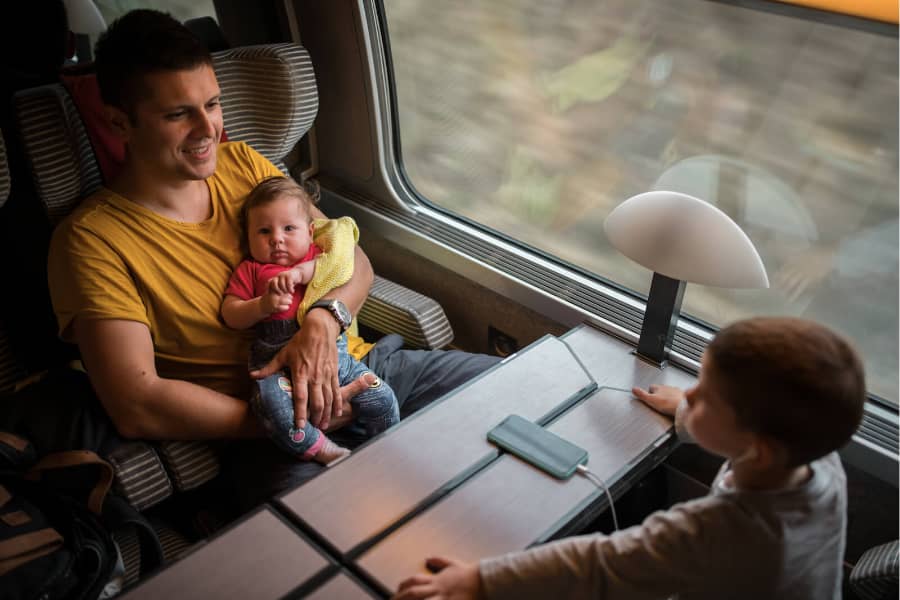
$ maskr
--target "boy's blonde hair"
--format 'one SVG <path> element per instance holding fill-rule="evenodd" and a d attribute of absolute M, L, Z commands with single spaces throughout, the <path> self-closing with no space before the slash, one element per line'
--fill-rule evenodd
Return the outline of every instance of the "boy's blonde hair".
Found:
<path fill-rule="evenodd" d="M 310 209 L 313 204 L 313 200 L 306 190 L 291 178 L 283 176 L 271 176 L 259 182 L 248 195 L 241 209 L 239 216 L 239 221 L 241 232 L 241 250 L 245 256 L 249 256 L 249 225 L 248 218 L 250 209 L 266 205 L 281 197 L 286 196 L 297 200 L 308 221 L 310 217 Z"/>
<path fill-rule="evenodd" d="M 734 409 L 740 426 L 775 440 L 787 449 L 789 466 L 806 464 L 839 448 L 849 441 L 861 421 L 866 394 L 863 366 L 857 353 L 846 339 L 822 325 L 804 319 L 762 317 L 740 321 L 719 331 L 707 348 L 708 362 L 725 401 Z"/>

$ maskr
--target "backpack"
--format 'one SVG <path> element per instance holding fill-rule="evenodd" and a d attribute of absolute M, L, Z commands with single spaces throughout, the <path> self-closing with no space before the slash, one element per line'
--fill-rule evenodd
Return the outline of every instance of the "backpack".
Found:
<path fill-rule="evenodd" d="M 99 598 L 113 578 L 124 571 L 118 549 L 110 532 L 110 523 L 104 523 L 104 510 L 119 524 L 138 525 L 143 534 L 142 547 L 142 567 L 153 568 L 162 562 L 162 551 L 152 529 L 135 510 L 120 499 L 107 495 L 113 478 L 113 467 L 90 450 L 76 450 L 52 453 L 37 461 L 33 446 L 24 438 L 0 431 L 0 588 L 3 598 L 52 600 L 57 598 L 90 599 Z M 117 591 L 119 586 L 113 581 L 107 594 Z"/>

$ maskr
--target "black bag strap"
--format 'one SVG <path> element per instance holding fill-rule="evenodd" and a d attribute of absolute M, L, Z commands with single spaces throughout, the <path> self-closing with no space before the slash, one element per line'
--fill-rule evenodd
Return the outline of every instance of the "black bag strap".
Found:
<path fill-rule="evenodd" d="M 86 450 L 72 450 L 51 454 L 43 458 L 39 462 L 26 472 L 25 478 L 32 481 L 42 480 L 50 472 L 75 466 L 88 465 L 94 465 L 98 467 L 98 475 L 95 482 L 88 491 L 86 504 L 91 511 L 98 516 L 102 514 L 103 503 L 110 489 L 114 476 L 114 471 L 112 465 L 101 458 L 94 452 Z"/>

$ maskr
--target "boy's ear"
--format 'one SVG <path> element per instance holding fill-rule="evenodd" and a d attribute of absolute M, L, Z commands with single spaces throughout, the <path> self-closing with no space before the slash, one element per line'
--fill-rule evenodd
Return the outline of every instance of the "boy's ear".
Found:
<path fill-rule="evenodd" d="M 775 468 L 781 468 L 787 464 L 788 456 L 787 449 L 781 444 L 767 437 L 761 436 L 756 436 L 753 446 L 756 456 L 752 461 L 758 469 L 765 470 Z"/>

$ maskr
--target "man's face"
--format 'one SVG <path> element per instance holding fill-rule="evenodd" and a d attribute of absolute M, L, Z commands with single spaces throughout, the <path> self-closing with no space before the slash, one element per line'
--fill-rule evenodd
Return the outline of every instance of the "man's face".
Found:
<path fill-rule="evenodd" d="M 176 183 L 186 180 L 204 180 L 215 172 L 217 146 L 223 127 L 222 113 L 219 101 L 220 91 L 214 72 L 209 65 L 202 65 L 190 70 L 156 72 L 145 76 L 142 82 L 145 95 L 136 102 L 130 119 L 126 119 L 121 130 L 127 146 L 128 160 L 143 174 L 161 183 Z"/>

